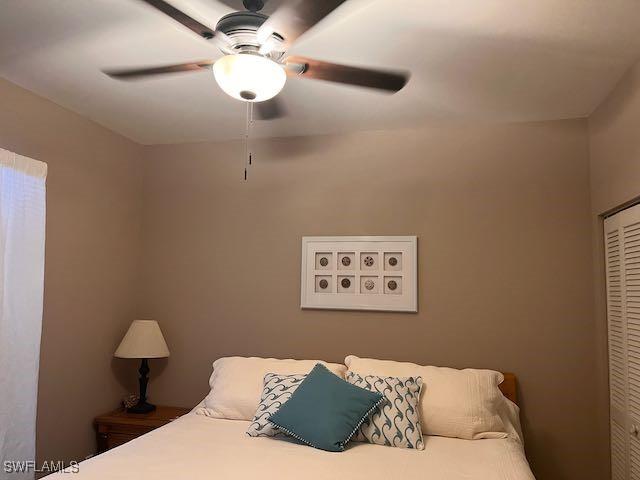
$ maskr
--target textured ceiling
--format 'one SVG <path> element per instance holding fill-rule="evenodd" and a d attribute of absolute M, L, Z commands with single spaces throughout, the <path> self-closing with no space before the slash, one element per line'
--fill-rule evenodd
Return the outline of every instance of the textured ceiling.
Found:
<path fill-rule="evenodd" d="M 407 87 L 396 95 L 308 80 L 290 79 L 281 94 L 291 115 L 286 119 L 257 122 L 257 136 L 304 135 L 399 127 L 434 121 L 534 121 L 588 116 L 640 54 L 640 1 L 628 0 L 349 0 L 297 43 L 291 53 L 342 63 L 412 70 L 413 75 Z M 0 76 L 85 116 L 140 143 L 153 144 L 238 138 L 243 131 L 245 107 L 220 91 L 210 73 L 182 74 L 138 82 L 118 82 L 100 73 L 102 68 L 154 65 L 220 56 L 215 47 L 137 0 L 0 0 Z M 210 26 L 232 9 L 216 0 L 172 0 L 173 4 Z M 280 0 L 271 0 L 271 9 Z"/>

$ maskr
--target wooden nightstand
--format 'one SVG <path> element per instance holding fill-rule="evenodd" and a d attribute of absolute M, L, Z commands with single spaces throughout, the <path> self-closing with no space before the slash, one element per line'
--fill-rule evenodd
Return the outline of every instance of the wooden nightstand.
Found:
<path fill-rule="evenodd" d="M 96 417 L 94 421 L 97 433 L 97 445 L 98 449 L 97 453 L 101 453 L 105 451 L 125 443 L 150 431 L 162 426 L 183 415 L 189 412 L 191 409 L 175 407 L 159 406 L 153 412 L 142 414 L 136 414 L 128 413 L 122 408 L 101 416 Z"/>

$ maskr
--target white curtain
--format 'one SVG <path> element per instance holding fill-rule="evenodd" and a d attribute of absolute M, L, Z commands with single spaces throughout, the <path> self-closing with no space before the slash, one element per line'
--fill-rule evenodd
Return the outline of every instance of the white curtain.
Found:
<path fill-rule="evenodd" d="M 35 430 L 38 372 L 43 302 L 45 222 L 45 185 L 47 168 L 46 164 L 0 149 L 0 462 L 0 477 L 15 480 L 34 477 L 33 466 L 27 472 L 19 474 L 7 472 L 7 461 L 11 471 L 13 462 L 33 462 L 35 458 Z"/>

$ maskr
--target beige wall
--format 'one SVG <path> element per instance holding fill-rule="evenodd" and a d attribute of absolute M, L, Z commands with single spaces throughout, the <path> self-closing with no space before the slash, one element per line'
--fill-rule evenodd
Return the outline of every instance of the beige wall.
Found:
<path fill-rule="evenodd" d="M 37 434 L 38 459 L 80 459 L 94 451 L 96 441 L 91 421 L 95 415 L 114 408 L 125 389 L 117 379 L 120 365 L 112 361 L 113 350 L 135 313 L 137 263 L 139 256 L 139 161 L 141 147 L 85 119 L 0 78 L 0 147 L 46 162 L 48 166 L 45 289 L 40 371 Z"/>
<path fill-rule="evenodd" d="M 607 476 L 602 447 L 606 441 L 597 430 L 595 334 L 594 330 L 587 122 L 578 120 L 513 126 L 433 128 L 310 138 L 277 139 L 259 142 L 249 183 L 241 184 L 242 146 L 238 142 L 146 147 L 143 219 L 143 267 L 140 315 L 159 320 L 173 354 L 168 362 L 152 362 L 153 379 L 149 395 L 155 401 L 189 406 L 205 396 L 212 359 L 231 354 L 342 360 L 348 353 L 458 367 L 484 367 L 515 372 L 519 378 L 528 453 L 539 480 L 601 480 Z M 299 307 L 300 236 L 339 234 L 419 235 L 419 314 L 355 312 L 301 311 Z"/>
<path fill-rule="evenodd" d="M 598 398 L 599 426 L 603 436 L 608 438 L 608 372 L 606 310 L 603 237 L 602 230 L 602 214 L 640 197 L 640 63 L 637 63 L 621 80 L 614 90 L 592 115 L 589 121 L 592 217 L 593 238 L 595 306 L 595 327 L 598 367 L 597 378 L 600 385 Z"/>
<path fill-rule="evenodd" d="M 592 115 L 589 120 L 589 127 L 591 158 L 592 208 L 594 212 L 599 214 L 619 206 L 635 198 L 640 195 L 640 62 L 623 77 L 623 78 L 609 96 Z"/>
<path fill-rule="evenodd" d="M 589 208 L 588 137 L 585 121 L 565 121 L 515 126 L 449 127 L 309 138 L 276 139 L 258 142 L 256 163 L 247 184 L 241 183 L 242 147 L 238 142 L 142 147 L 0 79 L 0 146 L 49 163 L 46 269 L 38 428 L 39 459 L 80 458 L 94 450 L 93 415 L 114 407 L 124 390 L 134 388 L 136 364 L 110 358 L 131 319 L 137 316 L 159 319 L 173 354 L 169 361 L 152 361 L 151 401 L 190 406 L 206 395 L 211 360 L 229 354 L 318 357 L 339 362 L 348 353 L 462 367 L 483 367 L 513 371 L 519 376 L 528 454 L 539 479 L 606 479 L 606 359 L 601 322 L 593 317 L 591 236 L 593 214 L 632 197 L 634 183 L 623 184 L 635 165 L 631 149 L 611 160 L 630 159 L 619 178 L 600 166 L 625 138 L 617 124 L 633 124 L 633 117 L 621 104 L 638 105 L 638 97 L 622 84 L 623 102 L 616 96 L 591 119 L 594 204 Z M 299 310 L 300 239 L 301 235 L 415 234 L 419 236 L 420 308 L 419 314 L 307 311 Z"/>

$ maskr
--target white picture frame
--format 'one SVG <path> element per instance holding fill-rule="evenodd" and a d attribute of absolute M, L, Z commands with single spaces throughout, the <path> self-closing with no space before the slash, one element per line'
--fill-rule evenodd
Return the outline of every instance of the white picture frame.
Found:
<path fill-rule="evenodd" d="M 418 312 L 417 267 L 417 236 L 304 236 L 302 240 L 301 275 L 301 309 L 371 310 L 405 312 Z"/>

